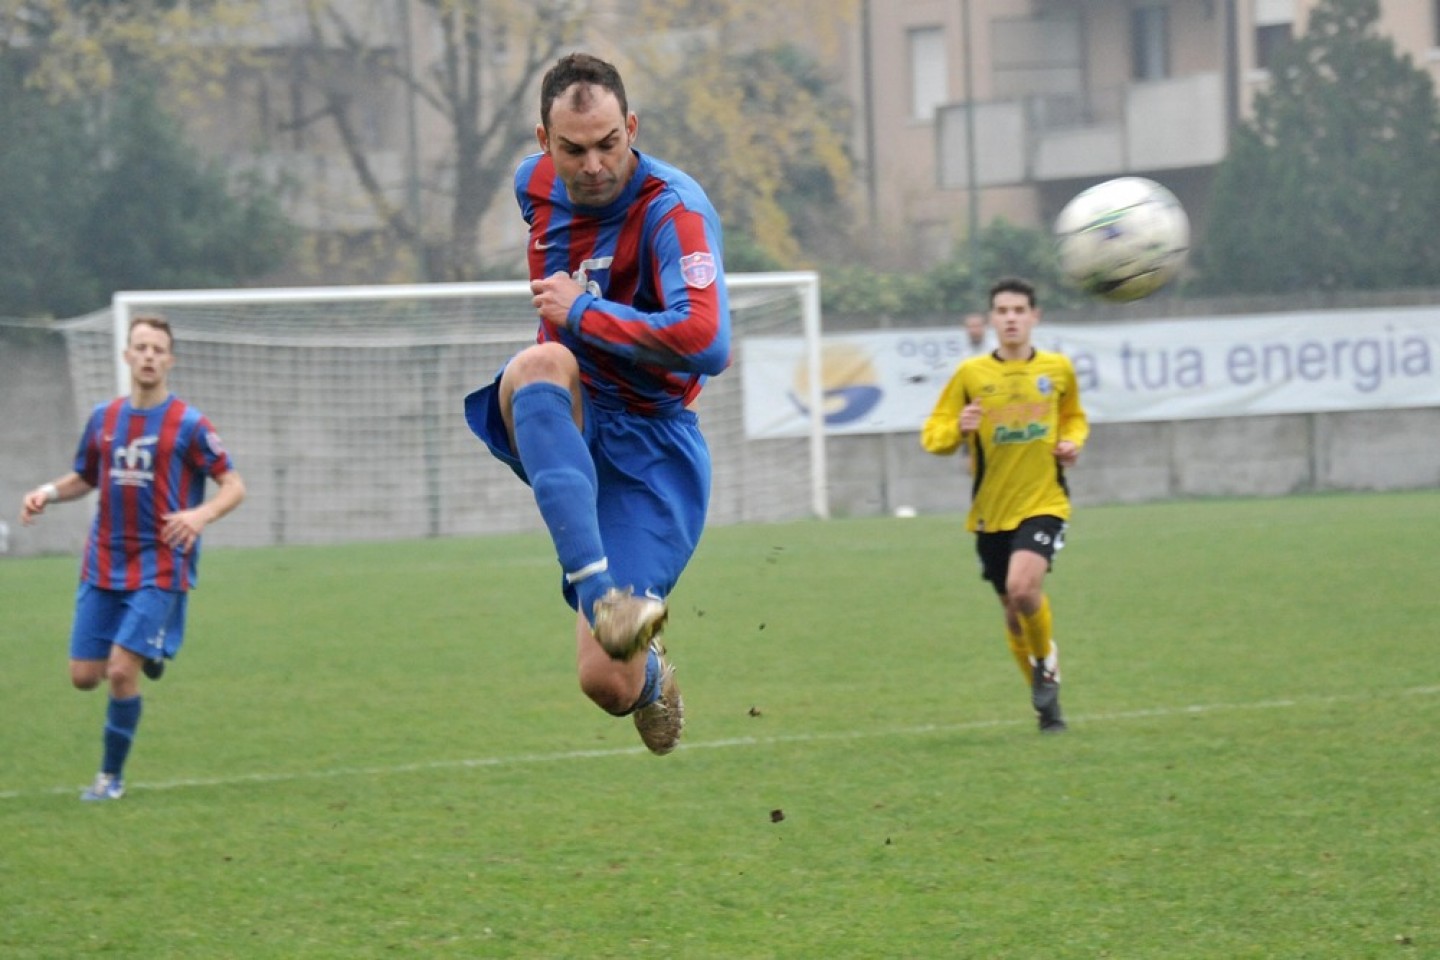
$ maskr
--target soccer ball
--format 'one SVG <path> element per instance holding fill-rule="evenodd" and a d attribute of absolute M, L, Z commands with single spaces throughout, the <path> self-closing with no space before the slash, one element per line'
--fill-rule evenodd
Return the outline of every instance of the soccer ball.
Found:
<path fill-rule="evenodd" d="M 1062 274 L 1085 293 L 1111 302 L 1128 302 L 1148 296 L 1172 281 L 1184 264 L 1189 246 L 1189 218 L 1171 191 L 1154 181 L 1138 177 L 1123 177 L 1102 182 L 1079 193 L 1059 212 L 1054 229 Z"/>

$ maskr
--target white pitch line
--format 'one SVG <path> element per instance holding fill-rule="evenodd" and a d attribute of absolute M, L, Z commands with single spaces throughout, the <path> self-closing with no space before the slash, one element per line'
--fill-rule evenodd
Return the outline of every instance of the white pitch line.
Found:
<path fill-rule="evenodd" d="M 384 766 L 331 768 L 324 770 L 267 774 L 259 773 L 209 778 L 193 778 L 127 785 L 127 790 L 158 791 L 254 784 L 266 784 L 412 773 L 441 770 L 515 766 L 646 754 L 644 747 L 630 747 L 446 760 Z M 679 749 L 685 751 L 847 741 L 951 733 L 1029 724 L 1029 719 L 984 720 L 953 724 L 928 724 L 908 727 L 821 733 L 781 734 L 766 736 L 751 736 L 682 744 Z M 1216 703 L 1071 716 L 1070 720 L 1085 724 L 1251 710 L 1264 710 L 1358 702 L 1376 699 L 1373 695 L 1352 694 L 1305 698 L 1290 698 L 1238 703 Z M 0 801 L 36 796 L 72 794 L 80 787 L 68 786 L 28 791 L 18 790 L 0 791 Z M 1400 696 L 1433 696 L 1440 693 L 1440 686 L 1425 686 L 1398 691 Z"/>

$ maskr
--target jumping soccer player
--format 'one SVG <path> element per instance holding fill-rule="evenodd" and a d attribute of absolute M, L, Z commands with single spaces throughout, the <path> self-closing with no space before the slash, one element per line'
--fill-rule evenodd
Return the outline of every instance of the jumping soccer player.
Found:
<path fill-rule="evenodd" d="M 124 358 L 131 372 L 131 394 L 95 407 L 80 440 L 73 471 L 24 495 L 20 521 L 30 525 L 52 503 L 75 500 L 98 488 L 99 502 L 82 561 L 70 646 L 69 676 L 76 689 L 91 690 L 108 681 L 110 694 L 104 727 L 102 763 L 93 785 L 80 795 L 87 801 L 117 800 L 125 794 L 123 771 L 141 718 L 140 674 L 159 681 L 167 660 L 176 657 L 183 642 L 188 591 L 196 585 L 201 534 L 207 525 L 229 513 L 244 500 L 245 486 L 207 417 L 168 391 L 168 374 L 175 361 L 171 328 L 160 316 L 137 316 L 130 325 Z M 218 484 L 216 496 L 205 502 L 206 478 Z"/>
<path fill-rule="evenodd" d="M 561 565 L 563 596 L 576 611 L 577 665 L 581 690 L 613 716 L 631 715 L 645 746 L 660 755 L 676 747 L 683 727 L 683 701 L 659 634 L 667 620 L 667 599 L 698 544 L 705 523 L 711 480 L 709 451 L 690 406 L 708 377 L 724 371 L 730 359 L 730 321 L 719 218 L 703 191 L 688 175 L 633 148 L 639 125 L 615 66 L 579 52 L 559 59 L 542 80 L 537 153 L 523 160 L 514 176 L 517 201 L 529 229 L 527 252 L 534 307 L 540 321 L 537 343 L 513 357 L 490 384 L 465 397 L 466 422 L 495 455 L 530 485 Z"/>

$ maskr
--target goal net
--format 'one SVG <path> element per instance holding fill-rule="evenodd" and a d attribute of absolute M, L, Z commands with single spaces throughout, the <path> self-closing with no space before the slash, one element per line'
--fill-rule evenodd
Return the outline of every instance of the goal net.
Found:
<path fill-rule="evenodd" d="M 213 542 L 234 545 L 304 544 L 517 532 L 543 529 L 529 491 L 472 436 L 463 419 L 463 396 L 490 380 L 508 358 L 535 340 L 536 323 L 527 282 L 319 288 L 129 292 L 116 295 L 112 309 L 63 324 L 78 414 L 128 389 L 128 371 L 120 356 L 130 318 L 143 311 L 164 313 L 177 336 L 171 389 L 211 418 L 247 483 L 247 505 L 215 529 Z M 743 342 L 756 337 L 804 338 L 812 374 L 819 370 L 819 280 L 813 272 L 730 275 L 734 366 L 709 382 L 695 405 L 714 460 L 711 524 L 781 521 L 826 514 L 822 405 L 812 396 L 813 435 L 798 439 L 751 439 L 744 430 Z"/>

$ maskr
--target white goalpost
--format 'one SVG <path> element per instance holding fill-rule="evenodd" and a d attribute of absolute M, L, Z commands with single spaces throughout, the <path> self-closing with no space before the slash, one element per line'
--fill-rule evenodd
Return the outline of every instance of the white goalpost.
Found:
<path fill-rule="evenodd" d="M 77 406 L 83 416 L 94 405 L 129 389 L 129 374 L 120 355 L 131 317 L 150 310 L 164 314 L 175 329 L 177 362 L 171 378 L 173 390 L 211 417 L 248 484 L 247 506 L 214 531 L 213 542 L 234 545 L 302 544 L 529 531 L 542 528 L 528 490 L 492 458 L 463 422 L 462 397 L 491 378 L 507 358 L 535 339 L 536 324 L 527 282 L 124 292 L 114 296 L 111 309 L 64 325 Z M 710 523 L 770 522 L 828 516 L 818 275 L 808 272 L 730 275 L 734 366 L 709 382 L 695 405 L 714 460 Z M 805 344 L 804 370 L 796 373 L 812 429 L 804 439 L 759 439 L 746 436 L 742 367 L 746 339 L 769 337 L 801 338 Z"/>

